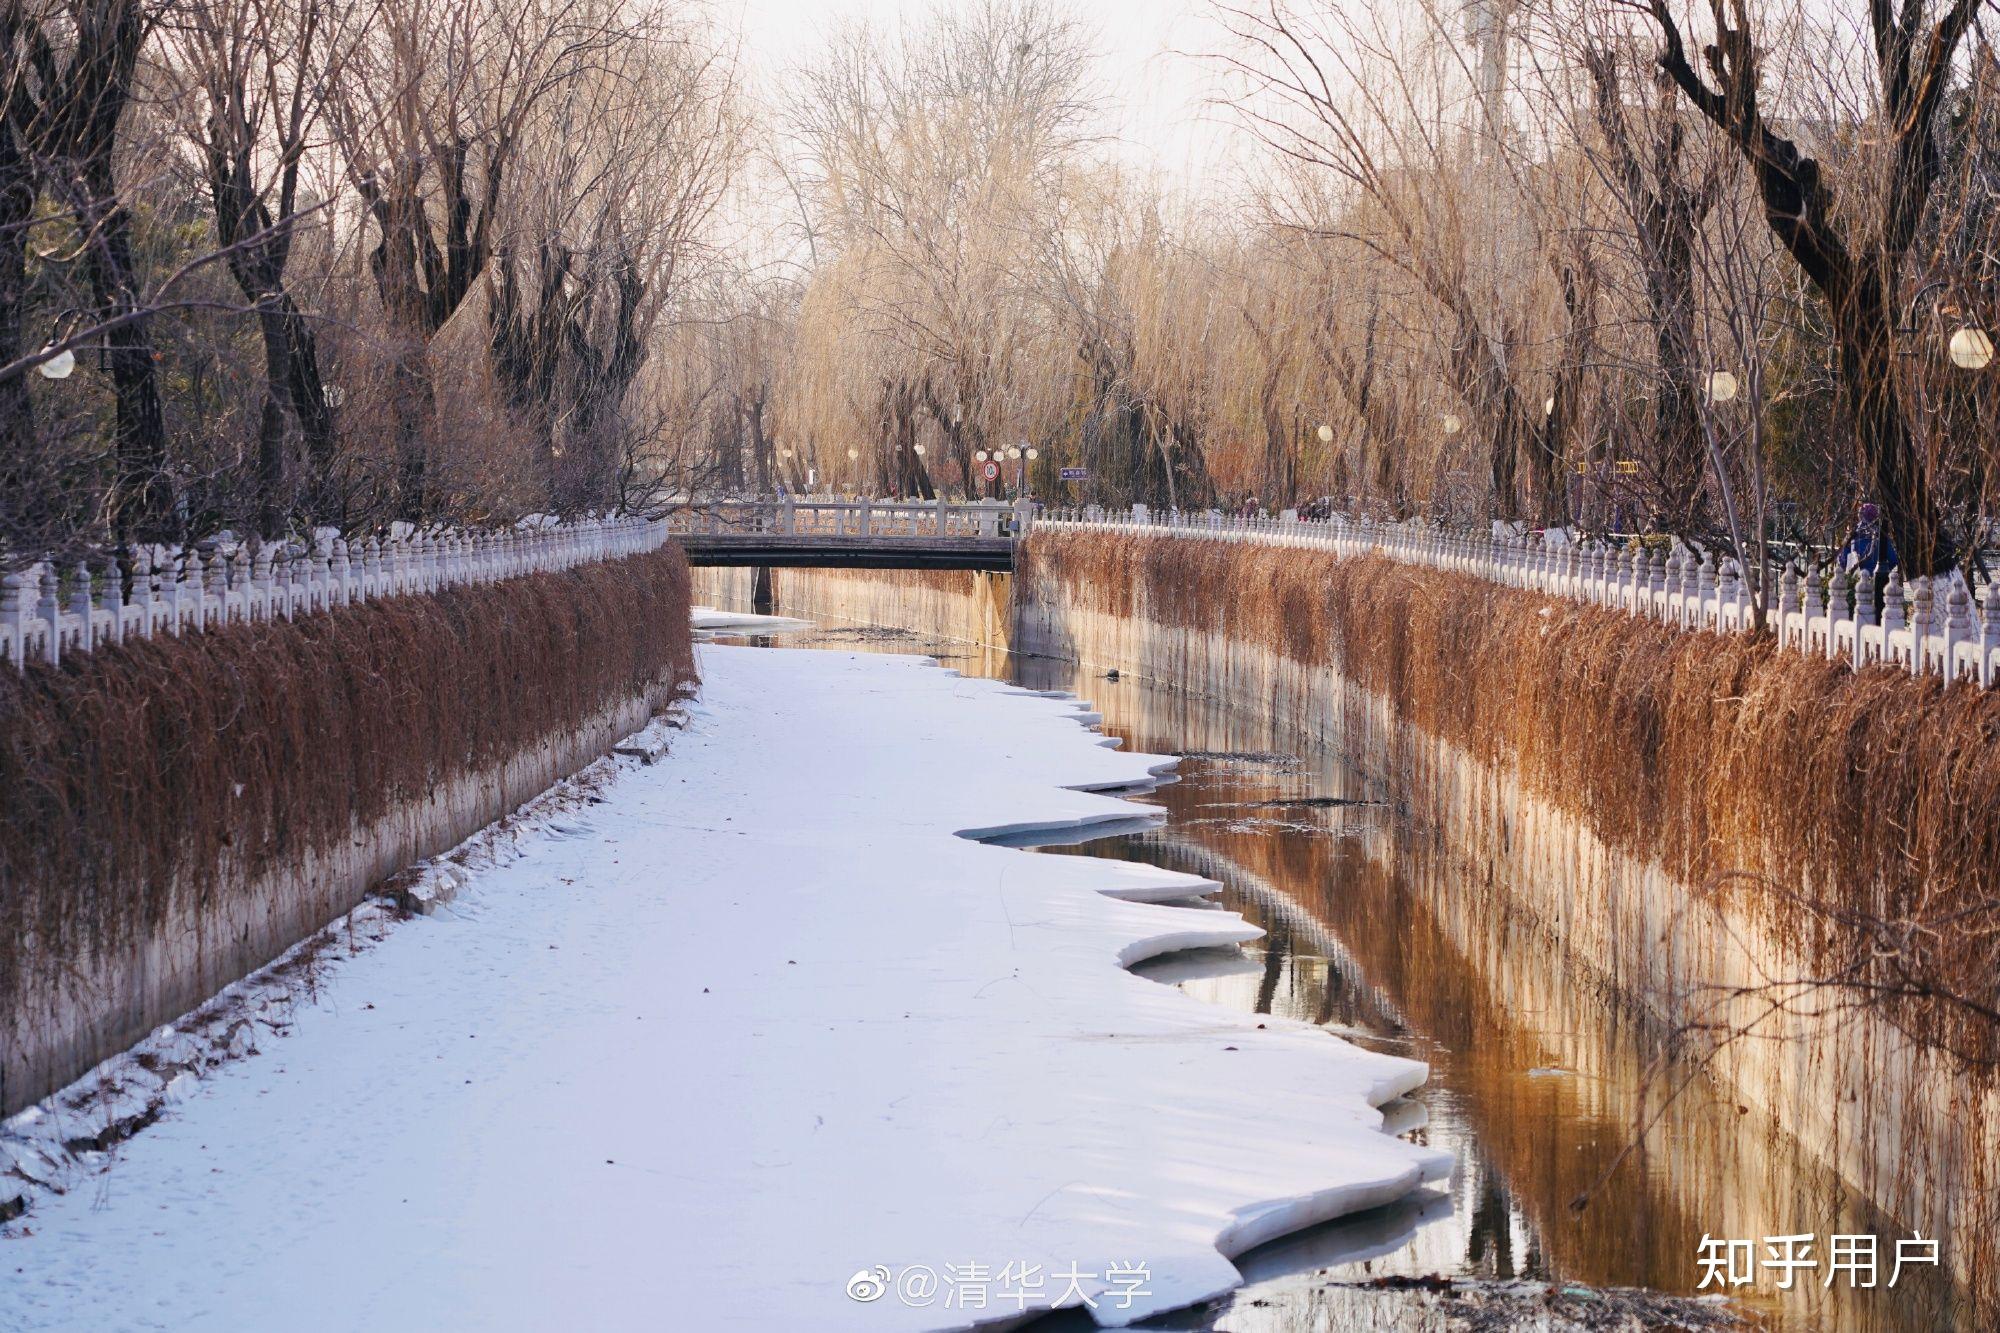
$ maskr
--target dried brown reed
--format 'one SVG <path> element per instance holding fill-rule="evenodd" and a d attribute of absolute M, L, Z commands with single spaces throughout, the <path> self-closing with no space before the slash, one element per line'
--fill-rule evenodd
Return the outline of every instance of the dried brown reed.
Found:
<path fill-rule="evenodd" d="M 1030 540 L 1017 574 L 1025 580 L 1056 578 L 1072 604 L 1277 645 L 1297 662 L 1334 667 L 1355 684 L 1391 699 L 1403 720 L 1496 766 L 1583 821 L 1612 849 L 1657 861 L 1685 883 L 1744 893 L 1798 950 L 1802 981 L 1866 1001 L 1913 1035 L 1985 1065 L 2000 1057 L 2000 692 L 1916 679 L 1880 666 L 1860 672 L 1777 648 L 1765 638 L 1682 633 L 1625 615 L 1459 575 L 1308 551 L 1106 534 L 1071 537 L 1044 532 Z"/>
<path fill-rule="evenodd" d="M 576 569 L 175 638 L 140 641 L 68 658 L 60 667 L 0 672 L 0 1007 L 9 1014 L 68 965 L 156 930 L 178 905 L 221 891 L 221 876 L 256 876 L 337 844 L 417 794 L 498 763 L 636 693 L 667 699 L 694 684 L 687 563 L 677 547 Z"/>

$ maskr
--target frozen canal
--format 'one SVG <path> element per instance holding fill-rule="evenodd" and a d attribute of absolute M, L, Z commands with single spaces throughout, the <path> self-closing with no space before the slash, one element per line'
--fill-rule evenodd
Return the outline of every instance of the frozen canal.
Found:
<path fill-rule="evenodd" d="M 960 837 L 1121 821 L 1147 811 L 1100 791 L 1142 785 L 1172 760 L 1108 748 L 1067 703 L 898 657 L 708 647 L 703 698 L 666 759 L 648 768 L 627 760 L 589 805 L 539 817 L 516 860 L 476 875 L 449 906 L 326 962 L 283 1034 L 185 1091 L 162 1118 L 0 1232 L 0 1324 L 8 1328 L 933 1328 L 971 1325 L 1062 1302 L 1118 1324 L 1228 1290 L 1239 1278 L 1223 1255 L 1323 1218 L 1401 1198 L 1443 1172 L 1450 1159 L 1382 1132 L 1381 1106 L 1420 1084 L 1423 1064 L 1334 1040 L 1309 1022 L 1217 1006 L 1123 970 L 1151 954 L 1255 936 L 1235 914 L 1150 903 L 1214 886 L 1153 866 L 1009 850 Z"/>
<path fill-rule="evenodd" d="M 1694 1254 L 1702 1234 L 1757 1234 L 1810 1217 L 1826 1229 L 1891 1234 L 1897 1227 L 1771 1126 L 1696 1081 L 1665 1109 L 1643 1149 L 1630 1150 L 1656 1034 L 1605 994 L 1426 831 L 1409 826 L 1376 780 L 1331 751 L 1296 752 L 1256 709 L 1180 695 L 1128 678 L 1113 682 L 1064 662 L 996 654 L 910 632 L 831 625 L 774 643 L 933 653 L 965 671 L 1088 696 L 1108 732 L 1135 749 L 1184 754 L 1175 781 L 1139 798 L 1167 816 L 1163 822 L 1050 850 L 1149 863 L 1223 882 L 1214 901 L 1266 930 L 1241 946 L 1185 952 L 1138 965 L 1139 974 L 1257 1018 L 1273 1014 L 1314 1023 L 1350 1042 L 1426 1061 L 1432 1074 L 1420 1091 L 1388 1108 L 1395 1129 L 1454 1158 L 1452 1177 L 1383 1207 L 1267 1244 L 1237 1261 L 1249 1281 L 1216 1305 L 1146 1321 L 1145 1328 L 1243 1333 L 1315 1333 L 1364 1328 L 1507 1327 L 1528 1318 L 1559 1328 L 1616 1326 L 1627 1315 L 1645 1327 L 1697 1327 L 1723 1312 L 1689 1303 L 1703 1276 Z M 1871 1333 L 1967 1326 L 1957 1293 L 1939 1271 L 1922 1269 L 1891 1290 L 1852 1291 L 1803 1282 L 1790 1291 L 1738 1289 L 1751 1316 L 1775 1329 Z M 1549 1285 L 1589 1284 L 1556 1312 L 1539 1295 Z M 1086 1319 L 1056 1318 L 1048 1332 L 1088 1327 Z M 1441 1276 L 1457 1284 L 1449 1296 L 1425 1290 Z"/>

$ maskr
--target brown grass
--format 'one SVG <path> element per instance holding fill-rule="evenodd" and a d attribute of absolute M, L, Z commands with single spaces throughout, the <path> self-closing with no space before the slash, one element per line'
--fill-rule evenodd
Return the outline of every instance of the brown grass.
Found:
<path fill-rule="evenodd" d="M 1855 672 L 1747 637 L 1682 633 L 1617 613 L 1452 574 L 1308 551 L 1145 537 L 1040 534 L 1030 542 L 1017 572 L 1025 580 L 1060 577 L 1065 597 L 1098 610 L 1280 645 L 1296 661 L 1333 667 L 1360 686 L 1392 699 L 1403 720 L 1496 766 L 1579 818 L 1613 849 L 1658 861 L 1686 883 L 1755 892 L 1811 971 L 1874 1003 L 1904 1030 L 1976 1061 L 1992 1062 L 2000 1046 L 2000 693 L 1912 678 L 1884 667 Z"/>
<path fill-rule="evenodd" d="M 586 567 L 188 636 L 134 643 L 68 659 L 58 669 L 0 670 L 0 1004 L 8 1014 L 73 962 L 146 936 L 183 904 L 218 891 L 223 876 L 255 876 L 347 838 L 416 794 L 498 763 L 623 699 L 648 690 L 663 698 L 693 685 L 688 569 L 679 549 Z"/>

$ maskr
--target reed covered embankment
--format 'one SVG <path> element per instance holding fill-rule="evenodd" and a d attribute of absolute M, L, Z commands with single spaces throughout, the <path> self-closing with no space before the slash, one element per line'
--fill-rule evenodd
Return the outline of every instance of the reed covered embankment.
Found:
<path fill-rule="evenodd" d="M 19 672 L 0 670 L 0 1110 L 12 1111 L 54 1089 L 350 908 L 377 882 L 411 862 L 444 850 L 601 754 L 694 685 L 687 566 L 677 547 L 630 558 L 170 638 L 134 641 Z"/>
<path fill-rule="evenodd" d="M 2000 939 L 2000 695 L 1782 654 L 1758 639 L 1682 633 L 1624 615 L 1449 573 L 1294 549 L 1156 535 L 1039 531 L 1022 550 L 1016 572 L 1016 649 L 1066 656 L 1269 713 L 1300 740 L 1333 743 L 1386 781 L 1397 798 L 1465 870 L 1455 891 L 1494 893 L 1709 1062 L 1728 1099 L 1759 1105 L 1897 1218 L 1964 1247 L 1951 1262 L 1991 1295 L 1994 1275 L 1972 1241 L 1994 1222 L 2000 1174 L 2000 1110 L 1994 1089 Z"/>

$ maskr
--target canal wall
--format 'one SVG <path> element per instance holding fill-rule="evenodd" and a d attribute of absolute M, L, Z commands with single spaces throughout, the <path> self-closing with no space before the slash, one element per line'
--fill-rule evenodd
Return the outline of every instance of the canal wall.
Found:
<path fill-rule="evenodd" d="M 784 614 L 847 625 L 903 628 L 954 641 L 966 646 L 1003 654 L 1012 649 L 1016 612 L 1011 575 L 981 571 L 809 570 L 780 568 L 768 571 L 772 605 Z M 693 570 L 695 601 L 737 610 L 751 608 L 757 591 L 755 572 L 747 568 L 709 567 Z"/>
<path fill-rule="evenodd" d="M 1459 873 L 1436 882 L 1491 895 L 1606 988 L 1704 1060 L 1726 1103 L 1763 1112 L 1902 1226 L 1944 1239 L 1945 1260 L 1992 1301 L 1995 1271 L 1978 1242 L 1999 1219 L 2000 1115 L 1985 1028 L 1949 995 L 1991 1000 L 1992 940 L 1951 926 L 1954 915 L 1991 899 L 2000 858 L 2000 697 L 1775 653 L 1752 640 L 1686 633 L 1456 574 L 1292 549 L 1140 533 L 1039 531 L 1021 550 L 1004 641 L 989 633 L 993 592 L 924 575 L 777 573 L 777 609 L 890 625 L 1080 662 L 1262 714 L 1293 744 L 1333 746 L 1379 781 Z M 1832 1231 L 1835 1219 L 1768 1218 L 1767 1233 Z"/>
<path fill-rule="evenodd" d="M 677 547 L 628 558 L 210 630 L 102 647 L 52 666 L 0 671 L 0 1116 L 35 1102 L 341 916 L 391 874 L 452 847 L 605 753 L 693 687 L 688 568 Z"/>

